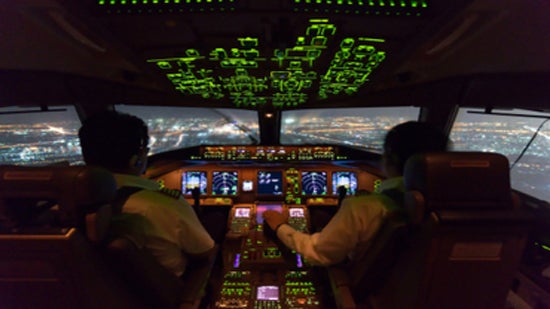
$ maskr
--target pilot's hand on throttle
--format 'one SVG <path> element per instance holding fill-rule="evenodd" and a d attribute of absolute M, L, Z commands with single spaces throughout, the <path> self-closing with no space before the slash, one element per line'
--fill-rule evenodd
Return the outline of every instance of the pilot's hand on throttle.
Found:
<path fill-rule="evenodd" d="M 285 216 L 279 212 L 272 210 L 268 210 L 263 213 L 263 215 L 264 221 L 268 224 L 270 228 L 274 231 L 281 225 L 287 222 L 287 220 L 286 216 Z"/>

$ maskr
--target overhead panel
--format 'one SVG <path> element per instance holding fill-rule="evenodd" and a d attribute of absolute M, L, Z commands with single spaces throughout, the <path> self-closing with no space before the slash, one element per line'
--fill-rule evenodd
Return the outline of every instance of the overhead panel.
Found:
<path fill-rule="evenodd" d="M 185 96 L 195 97 L 216 102 L 230 102 L 233 106 L 246 108 L 268 106 L 276 108 L 292 108 L 314 101 L 318 103 L 335 98 L 351 96 L 364 89 L 370 79 L 387 57 L 391 57 L 387 52 L 386 40 L 381 37 L 360 36 L 356 33 L 376 33 L 375 29 L 367 29 L 350 34 L 340 30 L 336 21 L 322 17 L 340 13 L 363 15 L 420 16 L 428 7 L 427 0 L 377 0 L 363 1 L 341 0 L 295 0 L 273 1 L 211 0 L 98 0 L 97 5 L 109 14 L 155 14 L 187 12 L 202 13 L 214 12 L 223 18 L 224 13 L 254 13 L 268 10 L 268 3 L 276 3 L 277 12 L 299 14 L 303 21 L 298 27 L 292 29 L 290 37 L 285 39 L 284 44 L 274 44 L 267 35 L 243 34 L 228 39 L 234 44 L 187 46 L 170 54 L 164 53 L 159 57 L 150 56 L 145 61 L 170 82 L 175 92 Z"/>
<path fill-rule="evenodd" d="M 218 47 L 206 52 L 188 48 L 183 55 L 168 58 L 148 59 L 149 63 L 153 64 L 170 80 L 175 90 L 184 95 L 195 95 L 207 99 L 217 100 L 227 98 L 237 107 L 254 107 L 270 104 L 276 108 L 291 107 L 305 103 L 312 97 L 322 100 L 338 95 L 353 95 L 369 80 L 369 76 L 382 63 L 386 56 L 383 46 L 384 39 L 361 37 L 346 37 L 335 42 L 336 26 L 326 19 L 311 19 L 309 25 L 296 40 L 294 45 L 286 48 L 274 48 L 272 55 L 260 53 L 262 43 L 259 38 L 245 37 L 235 38 L 235 47 Z M 325 70 L 317 71 L 317 62 L 322 57 L 330 57 L 329 66 Z M 329 44 L 338 46 L 330 55 L 326 55 Z"/>

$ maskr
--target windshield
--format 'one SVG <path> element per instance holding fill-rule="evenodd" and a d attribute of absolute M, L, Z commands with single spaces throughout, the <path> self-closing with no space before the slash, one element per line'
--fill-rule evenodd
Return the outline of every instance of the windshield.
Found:
<path fill-rule="evenodd" d="M 116 110 L 137 116 L 145 121 L 149 129 L 150 141 L 150 155 L 177 149 L 201 145 L 246 145 L 257 144 L 259 140 L 259 128 L 257 112 L 249 110 L 235 109 L 209 108 L 169 107 L 124 105 L 115 105 Z"/>
<path fill-rule="evenodd" d="M 83 164 L 78 133 L 81 123 L 74 107 L 70 106 L 60 106 L 46 110 L 36 107 L 23 107 L 14 106 L 0 108 L 0 160 L 2 164 L 25 165 L 47 165 L 59 163 L 76 164 Z"/>
<path fill-rule="evenodd" d="M 393 126 L 407 121 L 418 120 L 420 109 L 415 107 L 392 107 L 388 108 L 356 108 L 322 109 L 294 110 L 282 112 L 281 129 L 281 143 L 289 145 L 310 144 L 336 144 L 359 147 L 378 153 L 382 153 L 383 140 L 385 135 Z"/>
<path fill-rule="evenodd" d="M 454 124 L 450 136 L 454 143 L 454 150 L 493 152 L 501 153 L 507 157 L 510 163 L 511 184 L 514 189 L 546 201 L 550 201 L 550 120 L 550 115 L 546 114 L 517 109 L 511 110 L 493 111 L 493 114 L 484 114 L 483 110 L 471 108 L 460 108 Z"/>

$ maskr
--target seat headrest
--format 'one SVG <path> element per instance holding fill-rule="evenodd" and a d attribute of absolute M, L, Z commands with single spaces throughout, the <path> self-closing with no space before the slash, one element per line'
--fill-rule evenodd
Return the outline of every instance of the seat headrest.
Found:
<path fill-rule="evenodd" d="M 404 172 L 405 190 L 420 192 L 423 196 L 427 209 L 451 209 L 462 208 L 481 209 L 512 208 L 509 172 L 509 163 L 505 156 L 495 153 L 473 152 L 447 152 L 443 153 L 428 153 L 414 156 L 407 161 Z"/>
<path fill-rule="evenodd" d="M 113 198 L 116 191 L 116 182 L 113 175 L 105 169 L 86 166 L 58 166 L 36 167 L 4 166 L 0 166 L 0 199 L 12 201 L 30 199 L 55 201 L 62 211 L 66 212 L 71 220 L 78 222 L 80 216 L 91 211 L 99 204 L 108 202 Z"/>

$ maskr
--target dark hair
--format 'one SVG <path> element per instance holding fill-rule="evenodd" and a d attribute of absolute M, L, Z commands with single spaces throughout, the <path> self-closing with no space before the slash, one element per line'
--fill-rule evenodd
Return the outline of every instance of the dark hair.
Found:
<path fill-rule="evenodd" d="M 386 135 L 384 143 L 384 152 L 398 169 L 402 172 L 406 162 L 413 154 L 428 152 L 437 152 L 446 151 L 449 143 L 448 137 L 441 131 L 434 127 L 426 123 L 413 121 L 409 121 L 398 125 L 392 128 Z"/>
<path fill-rule="evenodd" d="M 144 121 L 137 117 L 130 115 L 113 111 L 107 111 L 93 115 L 85 120 L 79 131 L 79 135 L 84 161 L 89 165 L 97 165 L 114 171 L 126 168 L 131 157 L 136 154 L 148 144 L 148 130 Z"/>

